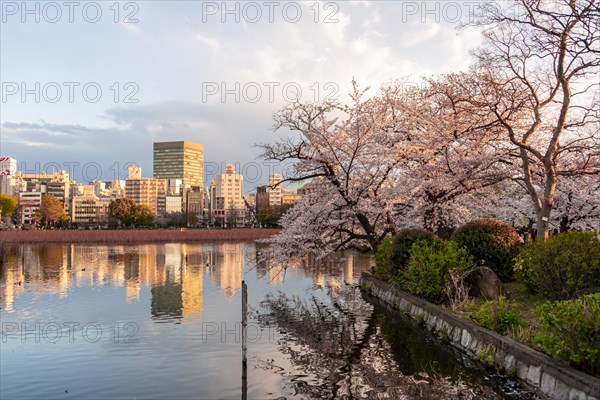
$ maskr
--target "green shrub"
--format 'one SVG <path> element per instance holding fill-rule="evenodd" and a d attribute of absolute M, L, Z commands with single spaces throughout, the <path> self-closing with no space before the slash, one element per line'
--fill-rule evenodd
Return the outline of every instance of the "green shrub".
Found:
<path fill-rule="evenodd" d="M 387 278 L 392 275 L 390 257 L 389 257 L 391 245 L 392 245 L 393 239 L 392 237 L 388 237 L 381 242 L 377 251 L 374 256 L 376 265 L 375 268 L 375 275 L 381 278 Z"/>
<path fill-rule="evenodd" d="M 587 373 L 600 377 L 600 293 L 585 295 L 583 299 L 557 302 L 548 302 L 536 308 L 536 312 L 542 324 L 541 333 L 534 338 L 535 342 L 547 352 L 554 357 L 567 361 L 573 366 Z"/>
<path fill-rule="evenodd" d="M 518 369 L 517 367 L 512 367 L 506 370 L 506 374 L 508 377 L 513 379 L 517 377 Z"/>
<path fill-rule="evenodd" d="M 472 263 L 472 259 L 464 248 L 460 248 L 457 243 L 450 241 L 445 243 L 431 242 L 424 239 L 413 244 L 410 254 L 411 254 L 407 269 L 404 275 L 403 285 L 406 290 L 416 295 L 438 303 L 443 302 L 448 294 L 444 290 L 445 284 L 448 279 L 450 271 L 463 271 L 470 267 Z"/>
<path fill-rule="evenodd" d="M 494 358 L 493 350 L 492 350 L 491 346 L 489 346 L 484 349 L 485 348 L 478 348 L 475 353 L 475 359 L 476 359 L 485 364 L 489 366 L 494 366 L 495 361 Z"/>
<path fill-rule="evenodd" d="M 550 237 L 545 241 L 536 241 L 529 243 L 522 248 L 516 260 L 515 269 L 517 278 L 524 282 L 531 291 L 538 293 L 549 299 L 556 300 L 563 300 L 570 299 L 575 291 L 587 288 L 600 286 L 600 242 L 597 238 L 597 233 L 585 232 L 569 232 Z"/>
<path fill-rule="evenodd" d="M 497 300 L 486 301 L 480 308 L 471 310 L 471 316 L 477 323 L 483 327 L 494 331 L 505 336 L 510 331 L 517 327 L 522 326 L 523 322 L 514 306 L 509 303 L 504 296 L 500 296 Z"/>
<path fill-rule="evenodd" d="M 407 228 L 399 231 L 394 238 L 389 253 L 390 264 L 393 274 L 397 276 L 401 276 L 408 266 L 412 245 L 421 240 L 424 240 L 430 243 L 436 243 L 440 242 L 436 235 L 429 231 L 423 229 L 413 228 Z"/>
<path fill-rule="evenodd" d="M 425 325 L 426 318 L 426 314 L 424 313 L 421 313 L 414 315 L 414 319 L 417 323 L 418 325 L 423 326 Z"/>
<path fill-rule="evenodd" d="M 448 328 L 444 327 L 442 327 L 439 331 L 438 333 L 441 341 L 445 343 L 448 343 L 449 341 L 449 335 Z"/>
<path fill-rule="evenodd" d="M 507 282 L 512 278 L 513 272 L 513 259 L 517 255 L 520 245 L 520 238 L 516 231 L 510 226 L 500 221 L 485 218 L 470 222 L 457 229 L 452 236 L 452 240 L 456 241 L 459 245 L 466 248 L 478 264 L 486 266 L 493 270 L 503 282 Z"/>

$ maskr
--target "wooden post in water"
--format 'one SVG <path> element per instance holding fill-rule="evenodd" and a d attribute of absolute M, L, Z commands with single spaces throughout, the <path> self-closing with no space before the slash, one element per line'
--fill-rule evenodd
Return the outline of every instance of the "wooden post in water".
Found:
<path fill-rule="evenodd" d="M 247 400 L 247 313 L 248 309 L 247 302 L 248 295 L 247 294 L 247 286 L 244 280 L 242 282 L 242 400 Z"/>

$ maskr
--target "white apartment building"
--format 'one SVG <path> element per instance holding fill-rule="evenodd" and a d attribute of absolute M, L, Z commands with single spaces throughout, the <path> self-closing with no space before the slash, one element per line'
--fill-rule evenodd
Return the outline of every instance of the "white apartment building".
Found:
<path fill-rule="evenodd" d="M 235 166 L 227 163 L 224 174 L 217 175 L 214 181 L 214 198 L 210 199 L 213 201 L 213 213 L 216 218 L 221 218 L 225 224 L 229 224 L 232 226 L 245 226 L 246 207 L 243 195 L 244 191 L 243 184 L 243 176 L 235 172 Z"/>
<path fill-rule="evenodd" d="M 268 191 L 269 197 L 269 206 L 277 206 L 282 204 L 282 185 L 280 184 L 283 179 L 282 175 L 278 174 L 273 174 L 269 176 L 269 187 Z"/>
<path fill-rule="evenodd" d="M 20 192 L 18 200 L 20 206 L 19 211 L 19 217 L 20 223 L 24 225 L 31 224 L 34 222 L 35 213 L 39 211 L 41 205 L 42 197 L 42 192 Z"/>
<path fill-rule="evenodd" d="M 15 177 L 17 170 L 17 161 L 10 157 L 4 156 L 0 156 L 0 193 L 9 195 L 14 196 L 16 195 L 16 184 Z"/>
<path fill-rule="evenodd" d="M 178 213 L 182 212 L 183 202 L 183 197 L 181 196 L 172 196 L 168 195 L 166 196 L 165 197 L 165 213 L 167 214 L 174 213 Z"/>
<path fill-rule="evenodd" d="M 95 185 L 87 185 L 83 187 L 83 193 L 84 194 L 72 197 L 71 212 L 71 222 L 84 225 L 97 224 L 102 224 L 108 222 L 108 209 L 111 199 L 106 197 L 102 199 L 95 194 Z"/>

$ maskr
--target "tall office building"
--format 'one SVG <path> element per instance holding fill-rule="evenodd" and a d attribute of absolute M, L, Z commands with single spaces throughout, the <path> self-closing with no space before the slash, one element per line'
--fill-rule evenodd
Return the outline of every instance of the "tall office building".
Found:
<path fill-rule="evenodd" d="M 154 178 L 163 179 L 179 179 L 183 181 L 183 187 L 189 187 L 194 186 L 203 187 L 203 179 L 204 167 L 203 163 L 204 157 L 203 145 L 184 141 L 178 141 L 174 142 L 155 142 L 153 154 L 153 174 Z"/>

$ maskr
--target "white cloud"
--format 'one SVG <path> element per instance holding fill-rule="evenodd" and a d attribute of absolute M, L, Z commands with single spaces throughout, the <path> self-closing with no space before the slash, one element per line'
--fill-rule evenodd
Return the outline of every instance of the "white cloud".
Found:
<path fill-rule="evenodd" d="M 205 35 L 200 34 L 196 34 L 196 39 L 201 43 L 205 45 L 211 49 L 212 50 L 218 50 L 220 49 L 220 45 L 218 41 L 212 38 Z"/>

